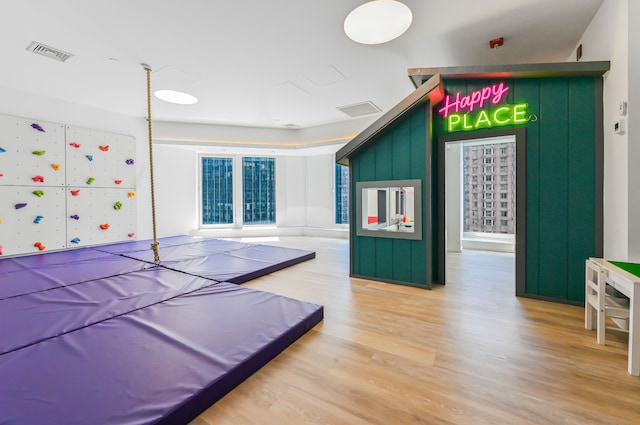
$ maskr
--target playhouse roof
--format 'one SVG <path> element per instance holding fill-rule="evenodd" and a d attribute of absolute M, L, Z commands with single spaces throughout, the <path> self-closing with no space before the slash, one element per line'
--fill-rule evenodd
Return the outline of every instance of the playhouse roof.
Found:
<path fill-rule="evenodd" d="M 503 78 L 507 79 L 526 78 L 594 77 L 603 76 L 610 68 L 610 61 L 597 61 L 595 62 L 571 62 L 503 65 L 493 65 L 427 68 L 410 68 L 407 74 L 416 88 L 416 90 L 355 137 L 336 153 L 336 162 L 345 165 L 349 165 L 349 159 L 356 154 L 365 146 L 376 139 L 377 135 L 396 122 L 402 117 L 427 101 L 436 104 L 444 97 L 444 80 L 467 79 L 490 79 Z"/>

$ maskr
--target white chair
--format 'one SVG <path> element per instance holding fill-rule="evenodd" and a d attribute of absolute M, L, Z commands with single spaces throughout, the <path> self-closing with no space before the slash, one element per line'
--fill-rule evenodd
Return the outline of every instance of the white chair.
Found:
<path fill-rule="evenodd" d="M 606 317 L 611 317 L 612 321 L 617 325 L 617 330 L 629 331 L 629 299 L 622 294 L 618 292 L 612 287 L 609 278 L 608 271 L 589 258 L 586 262 L 585 291 L 585 329 L 597 329 L 597 344 L 605 345 Z M 594 322 L 594 312 L 596 319 Z"/>

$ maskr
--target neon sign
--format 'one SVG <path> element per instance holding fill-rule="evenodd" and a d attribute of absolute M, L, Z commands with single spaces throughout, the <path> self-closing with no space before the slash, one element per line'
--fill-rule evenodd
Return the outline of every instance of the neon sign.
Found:
<path fill-rule="evenodd" d="M 444 105 L 439 109 L 439 113 L 445 118 L 448 132 L 467 131 L 494 127 L 498 126 L 517 125 L 526 123 L 531 119 L 527 113 L 528 103 L 505 104 L 492 110 L 481 109 L 486 106 L 499 105 L 504 99 L 510 88 L 501 82 L 472 92 L 464 96 L 457 92 L 455 96 L 447 95 L 444 100 Z"/>

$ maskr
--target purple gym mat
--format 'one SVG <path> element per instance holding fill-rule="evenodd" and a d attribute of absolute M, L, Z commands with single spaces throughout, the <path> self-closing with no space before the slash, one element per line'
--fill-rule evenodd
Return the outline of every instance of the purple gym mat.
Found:
<path fill-rule="evenodd" d="M 227 283 L 221 283 L 122 315 L 0 356 L 0 423 L 19 424 L 172 424 L 187 423 L 282 351 L 289 345 L 322 320 L 323 310 L 320 306 Z"/>
<path fill-rule="evenodd" d="M 99 253 L 100 257 L 82 259 L 88 251 L 83 250 L 73 251 L 84 254 L 71 256 L 66 252 L 44 254 L 37 257 L 23 257 L 21 260 L 23 264 L 31 264 L 31 268 L 19 269 L 10 272 L 0 273 L 0 300 L 49 290 L 65 286 L 75 285 L 92 280 L 141 270 L 149 268 L 149 264 L 128 258 L 110 254 L 93 252 L 94 256 Z M 19 260 L 13 257 L 10 261 Z M 68 262 L 59 262 L 64 259 Z M 62 256 L 58 254 L 66 254 Z"/>
<path fill-rule="evenodd" d="M 113 244 L 97 246 L 93 247 L 94 250 L 115 254 L 119 254 L 123 252 L 129 252 L 150 250 L 150 246 L 153 241 L 151 240 L 139 240 L 135 241 L 130 241 Z M 204 238 L 185 235 L 178 235 L 175 236 L 159 238 L 158 241 L 161 247 L 165 247 L 197 242 L 205 240 Z M 151 261 L 153 261 L 153 256 L 151 256 Z"/>
<path fill-rule="evenodd" d="M 215 284 L 213 281 L 157 267 L 150 269 L 86 282 L 81 285 L 65 286 L 50 290 L 12 298 L 0 300 L 0 355 L 12 351 L 134 311 Z"/>
<path fill-rule="evenodd" d="M 315 253 L 311 251 L 261 245 L 250 245 L 244 248 L 191 259 L 161 261 L 162 266 L 178 271 L 219 281 L 223 281 L 240 284 L 301 262 L 315 258 Z"/>
<path fill-rule="evenodd" d="M 97 251 L 90 248 L 81 248 L 73 250 L 56 252 L 49 252 L 40 254 L 18 257 L 4 258 L 0 258 L 0 274 L 21 270 L 37 268 L 50 265 L 63 264 L 97 258 L 103 258 L 108 255 L 103 252 Z"/>
<path fill-rule="evenodd" d="M 159 252 L 161 260 L 161 266 L 175 270 L 210 279 L 240 284 L 256 278 L 293 265 L 305 261 L 315 258 L 315 252 L 311 251 L 275 246 L 254 244 L 215 239 L 209 239 L 191 238 L 195 242 L 178 244 L 172 242 L 185 242 L 189 236 L 171 238 L 167 244 L 164 239 L 160 239 Z M 155 262 L 153 252 L 148 248 L 151 241 L 143 242 L 145 249 L 139 249 L 142 242 L 129 243 L 98 247 L 96 249 L 151 263 Z M 127 245 L 132 248 L 127 250 Z"/>

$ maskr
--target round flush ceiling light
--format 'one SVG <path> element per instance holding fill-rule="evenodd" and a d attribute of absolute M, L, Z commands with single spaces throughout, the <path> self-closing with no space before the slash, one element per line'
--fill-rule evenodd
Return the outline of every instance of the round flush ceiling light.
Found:
<path fill-rule="evenodd" d="M 392 40 L 403 34 L 410 26 L 412 22 L 412 12 L 406 5 L 398 1 L 392 0 L 374 0 L 363 4 L 352 11 L 346 18 L 344 24 L 344 31 L 349 38 L 358 43 L 371 45 L 384 43 Z"/>
<path fill-rule="evenodd" d="M 158 90 L 154 92 L 154 96 L 164 101 L 176 104 L 188 105 L 197 103 L 198 99 L 194 96 L 183 92 L 171 90 Z"/>

